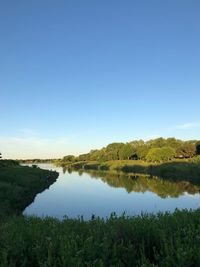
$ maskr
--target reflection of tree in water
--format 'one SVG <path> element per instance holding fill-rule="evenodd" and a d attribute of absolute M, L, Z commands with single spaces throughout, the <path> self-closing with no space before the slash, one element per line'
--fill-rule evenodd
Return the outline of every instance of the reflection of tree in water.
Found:
<path fill-rule="evenodd" d="M 155 193 L 162 198 L 171 197 L 177 197 L 181 195 L 185 192 L 191 194 L 200 193 L 200 187 L 192 184 L 187 181 L 182 181 L 174 182 L 169 180 L 163 179 L 156 177 L 152 177 L 145 175 L 128 175 L 121 173 L 116 173 L 101 171 L 85 171 L 92 177 L 90 178 L 100 179 L 109 185 L 116 188 L 125 188 L 128 193 L 133 192 L 143 192 L 150 191 Z"/>

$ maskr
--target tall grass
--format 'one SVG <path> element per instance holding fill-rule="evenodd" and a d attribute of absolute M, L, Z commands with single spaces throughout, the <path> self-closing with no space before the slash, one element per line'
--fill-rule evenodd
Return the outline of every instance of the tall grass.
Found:
<path fill-rule="evenodd" d="M 160 267 L 200 267 L 200 210 L 190 211 L 184 211 L 177 211 L 173 214 L 143 215 L 138 217 L 128 217 L 124 216 L 117 218 L 114 214 L 107 220 L 96 218 L 86 222 L 81 219 L 66 219 L 61 221 L 51 218 L 40 219 L 32 217 L 20 217 L 9 220 L 4 224 L 0 225 L 0 266 L 25 267 L 53 267 L 102 266 L 131 266 L 139 267 L 143 266 Z"/>

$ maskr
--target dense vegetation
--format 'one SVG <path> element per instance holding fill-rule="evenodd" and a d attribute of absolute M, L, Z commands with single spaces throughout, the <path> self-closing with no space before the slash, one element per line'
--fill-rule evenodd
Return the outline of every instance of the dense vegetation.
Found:
<path fill-rule="evenodd" d="M 33 166 L 32 168 L 18 165 L 18 162 L 10 160 L 0 160 L 0 219 L 2 219 L 6 216 L 17 214 L 21 214 L 25 207 L 31 203 L 36 195 L 38 193 L 49 187 L 56 179 L 58 177 L 58 173 L 40 169 Z"/>
<path fill-rule="evenodd" d="M 77 157 L 72 155 L 68 155 L 58 160 L 54 161 L 57 165 L 73 169 L 96 170 L 115 170 L 129 173 L 146 174 L 169 179 L 184 179 L 187 181 L 191 181 L 195 184 L 200 184 L 200 142 L 196 140 L 184 141 L 173 138 L 158 138 L 145 142 L 142 140 L 138 140 L 127 143 L 114 143 L 110 144 L 106 147 L 99 150 L 93 150 L 87 154 L 83 154 Z"/>
<path fill-rule="evenodd" d="M 93 161 L 85 161 L 63 164 L 62 162 L 61 165 L 69 170 L 88 170 L 111 171 L 121 171 L 126 173 L 143 174 L 160 177 L 164 179 L 168 179 L 172 181 L 187 181 L 192 183 L 196 185 L 200 185 L 200 157 L 196 157 L 188 161 L 179 160 L 162 163 L 150 163 L 142 161 L 137 160 L 133 160 L 119 161 L 121 160 L 103 162 Z"/>
<path fill-rule="evenodd" d="M 57 160 L 57 163 L 66 164 L 71 162 L 88 161 L 98 161 L 103 162 L 113 160 L 141 160 L 149 162 L 163 162 L 172 160 L 176 158 L 181 159 L 185 159 L 192 158 L 196 156 L 200 155 L 200 142 L 196 140 L 184 141 L 178 139 L 172 138 L 168 138 L 166 139 L 162 138 L 159 138 L 145 142 L 142 140 L 136 140 L 131 142 L 125 143 L 113 143 L 99 150 L 93 150 L 86 154 L 83 154 L 77 157 L 70 155 L 65 156 L 62 160 Z"/>
<path fill-rule="evenodd" d="M 8 220 L 6 224 L 0 225 L 0 266 L 25 267 L 61 267 L 65 266 L 90 267 L 124 266 L 147 267 L 200 267 L 200 210 L 195 211 L 177 211 L 173 214 L 143 215 L 140 217 L 127 217 L 123 216 L 118 218 L 113 214 L 107 221 L 97 218 L 86 222 L 81 219 L 66 219 L 62 222 L 52 218 L 41 219 L 30 217 L 19 217 Z"/>

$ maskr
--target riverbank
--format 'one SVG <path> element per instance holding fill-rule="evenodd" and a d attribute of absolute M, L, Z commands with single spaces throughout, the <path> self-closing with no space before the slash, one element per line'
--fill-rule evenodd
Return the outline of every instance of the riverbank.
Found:
<path fill-rule="evenodd" d="M 1 160 L 0 163 L 0 220 L 8 216 L 16 215 L 20 215 L 27 206 L 32 203 L 36 195 L 41 192 L 48 188 L 51 184 L 55 182 L 58 176 L 58 173 L 52 171 L 40 169 L 35 166 L 31 167 L 24 166 L 20 166 L 17 161 L 5 160 Z"/>
<path fill-rule="evenodd" d="M 105 267 L 109 266 L 162 267 L 184 267 L 194 266 L 198 267 L 200 262 L 200 210 L 190 211 L 176 211 L 172 214 L 144 215 L 137 217 L 126 217 L 124 216 L 117 218 L 114 214 L 107 220 L 96 218 L 86 222 L 81 219 L 66 219 L 61 221 L 51 218 L 40 219 L 33 217 L 18 217 L 10 219 L 4 224 L 0 225 L 0 258 L 1 266 L 9 266 L 16 267 L 21 266 L 28 267 L 32 266 L 37 267 L 49 266 L 59 267 L 78 266 L 82 267 L 87 266 Z"/>
<path fill-rule="evenodd" d="M 71 163 L 61 163 L 60 166 L 70 169 L 79 170 L 93 170 L 120 171 L 126 173 L 130 173 L 150 175 L 168 179 L 172 179 L 178 181 L 184 180 L 192 182 L 194 184 L 200 184 L 200 163 L 195 163 L 188 161 L 179 160 L 162 163 L 153 164 L 144 161 L 136 160 L 128 160 L 124 161 L 116 160 L 114 161 L 101 162 L 93 161 L 86 161 Z"/>

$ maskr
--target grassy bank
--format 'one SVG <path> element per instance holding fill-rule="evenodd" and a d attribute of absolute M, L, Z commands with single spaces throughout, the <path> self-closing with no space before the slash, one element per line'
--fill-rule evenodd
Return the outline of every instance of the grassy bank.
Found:
<path fill-rule="evenodd" d="M 163 163 L 156 164 L 148 163 L 143 161 L 135 160 L 121 161 L 117 160 L 115 161 L 111 161 L 100 163 L 102 162 L 84 162 L 86 161 L 81 162 L 62 164 L 63 167 L 70 168 L 78 170 L 78 169 L 89 170 L 108 170 L 112 171 L 114 170 L 121 171 L 126 173 L 130 173 L 145 174 L 156 176 L 169 179 L 180 180 L 184 179 L 188 181 L 191 181 L 196 184 L 200 184 L 200 163 L 194 163 L 187 161 L 175 161 Z"/>
<path fill-rule="evenodd" d="M 52 218 L 40 219 L 31 217 L 27 218 L 19 217 L 8 220 L 6 224 L 0 225 L 0 266 L 8 266 L 17 267 L 19 266 L 28 267 L 32 266 L 39 267 L 88 266 L 104 267 L 111 266 L 126 266 L 179 267 L 194 267 L 200 266 L 200 210 L 195 211 L 177 211 L 173 214 L 145 215 L 141 217 L 119 217 L 111 216 L 108 220 L 94 219 L 88 222 L 83 221 L 80 219 L 73 220 L 68 218 L 62 222 Z"/>
<path fill-rule="evenodd" d="M 37 193 L 41 192 L 47 188 L 55 181 L 58 176 L 58 173 L 31 167 L 21 166 L 15 161 L 11 161 L 1 160 L 0 163 L 0 219 L 4 218 L 5 216 L 21 214 L 25 207 L 31 203 L 34 199 Z"/>

